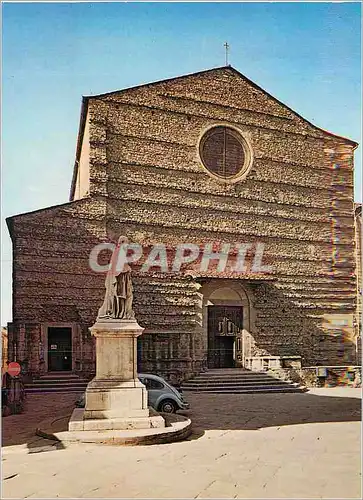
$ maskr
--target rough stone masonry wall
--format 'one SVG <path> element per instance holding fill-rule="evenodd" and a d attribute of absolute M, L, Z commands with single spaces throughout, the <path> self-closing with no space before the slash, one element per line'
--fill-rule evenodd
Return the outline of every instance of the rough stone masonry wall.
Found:
<path fill-rule="evenodd" d="M 274 266 L 274 281 L 249 286 L 256 317 L 255 341 L 259 351 L 274 354 L 301 354 L 305 365 L 352 363 L 355 350 L 352 329 L 325 328 L 325 316 L 334 313 L 353 314 L 355 305 L 353 194 L 352 150 L 350 146 L 317 130 L 277 102 L 239 77 L 231 70 L 226 69 L 89 99 L 88 107 L 90 123 L 90 198 L 14 219 L 14 323 L 28 332 L 28 347 L 32 344 L 43 321 L 74 321 L 80 323 L 82 337 L 79 341 L 84 372 L 93 368 L 92 341 L 87 333 L 102 300 L 104 277 L 91 272 L 88 265 L 89 248 L 109 233 L 125 234 L 133 241 L 149 245 L 162 242 L 172 247 L 181 242 L 200 243 L 213 242 L 264 242 L 267 261 Z M 135 314 L 145 330 L 142 340 L 142 370 L 161 373 L 174 381 L 190 376 L 205 366 L 204 340 L 200 323 L 198 280 L 185 275 L 143 274 L 134 266 Z M 201 166 L 197 156 L 198 141 L 205 127 L 222 123 L 235 125 L 248 136 L 254 151 L 253 166 L 246 179 L 232 185 L 220 183 L 211 178 Z M 37 371 L 37 356 L 33 354 L 32 370 Z"/>
<path fill-rule="evenodd" d="M 114 230 L 122 229 L 132 240 L 150 244 L 162 241 L 172 246 L 180 242 L 265 242 L 266 259 L 274 266 L 276 282 L 256 287 L 254 302 L 257 328 L 256 343 L 262 352 L 302 355 L 304 364 L 352 362 L 355 355 L 354 333 L 349 324 L 343 336 L 342 328 L 324 328 L 324 316 L 335 313 L 353 315 L 355 298 L 352 148 L 314 128 L 227 70 L 105 96 L 92 102 L 94 126 L 99 137 L 103 137 L 102 158 L 107 157 L 107 181 L 94 182 L 94 193 L 108 192 L 108 226 Z M 139 314 L 148 329 L 144 337 L 150 368 L 166 366 L 173 357 L 184 359 L 181 334 L 173 334 L 175 324 L 201 345 L 200 332 L 185 318 L 192 318 L 194 296 L 177 293 L 172 279 L 165 278 L 164 282 L 140 294 Z M 221 123 L 232 124 L 248 136 L 254 151 L 253 167 L 245 180 L 232 185 L 220 183 L 211 178 L 200 165 L 197 154 L 198 139 L 208 126 Z M 201 362 L 202 353 L 190 351 L 190 355 Z M 161 349 L 163 341 L 173 351 L 173 355 Z M 157 332 L 164 332 L 165 340 L 158 340 Z M 166 297 L 163 291 L 168 283 L 170 290 Z"/>
<path fill-rule="evenodd" d="M 94 350 L 93 341 L 88 332 L 88 328 L 94 320 L 103 297 L 104 277 L 90 271 L 88 260 L 90 249 L 101 240 L 105 238 L 105 203 L 101 201 L 85 199 L 16 217 L 11 221 L 13 236 L 13 320 L 9 342 L 9 355 L 14 358 L 14 340 L 18 347 L 17 360 L 21 362 L 26 372 L 37 375 L 45 370 L 39 355 L 39 343 L 41 339 L 41 326 L 47 323 L 74 323 L 80 326 L 73 344 L 74 353 L 79 371 L 92 372 L 94 368 Z"/>

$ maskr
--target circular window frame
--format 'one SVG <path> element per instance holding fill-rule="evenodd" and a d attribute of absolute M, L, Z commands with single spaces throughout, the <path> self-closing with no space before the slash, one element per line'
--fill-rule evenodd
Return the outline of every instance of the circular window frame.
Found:
<path fill-rule="evenodd" d="M 203 129 L 199 137 L 197 145 L 197 155 L 198 161 L 209 176 L 216 180 L 225 184 L 233 184 L 242 180 L 247 176 L 252 166 L 253 160 L 253 150 L 250 142 L 246 134 L 239 128 L 231 124 L 222 122 L 223 123 L 215 123 Z M 211 171 L 204 163 L 201 149 L 206 141 L 211 130 L 218 127 L 223 127 L 232 131 L 234 135 L 240 143 L 243 149 L 244 155 L 244 163 L 239 172 L 234 177 L 223 177 Z"/>

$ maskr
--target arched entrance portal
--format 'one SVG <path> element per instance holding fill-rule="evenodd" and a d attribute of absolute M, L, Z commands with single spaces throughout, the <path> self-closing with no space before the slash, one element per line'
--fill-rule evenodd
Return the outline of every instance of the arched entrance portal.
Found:
<path fill-rule="evenodd" d="M 250 301 L 245 289 L 238 283 L 221 283 L 211 282 L 202 286 L 203 302 L 203 322 L 205 334 L 207 355 L 207 364 L 208 368 L 230 368 L 240 366 L 244 366 L 244 358 L 249 355 L 251 334 L 249 334 L 251 313 L 250 310 Z"/>

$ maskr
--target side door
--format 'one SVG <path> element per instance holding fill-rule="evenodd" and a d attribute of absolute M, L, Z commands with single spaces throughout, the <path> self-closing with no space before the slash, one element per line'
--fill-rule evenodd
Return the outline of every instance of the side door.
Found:
<path fill-rule="evenodd" d="M 48 327 L 48 371 L 72 371 L 72 330 L 68 327 Z"/>
<path fill-rule="evenodd" d="M 149 399 L 149 391 L 147 386 L 147 382 L 148 383 L 146 378 L 144 377 L 139 377 L 140 382 L 146 387 L 148 399 L 148 406 L 150 406 Z"/>
<path fill-rule="evenodd" d="M 148 394 L 148 405 L 154 407 L 152 408 L 157 409 L 157 407 L 158 401 L 164 389 L 164 385 L 160 382 L 156 380 L 146 377 L 145 377 L 142 382 L 146 387 Z"/>

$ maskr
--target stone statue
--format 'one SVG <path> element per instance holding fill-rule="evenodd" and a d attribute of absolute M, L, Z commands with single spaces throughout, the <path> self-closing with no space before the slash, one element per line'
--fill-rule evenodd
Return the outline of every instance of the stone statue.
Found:
<path fill-rule="evenodd" d="M 131 278 L 131 267 L 125 262 L 122 269 L 118 269 L 118 263 L 119 257 L 126 254 L 125 246 L 129 242 L 126 237 L 120 235 L 115 249 L 111 257 L 110 268 L 106 276 L 105 285 L 106 290 L 103 304 L 99 310 L 97 319 L 125 319 L 134 320 L 135 318 L 132 307 L 133 295 L 133 288 Z"/>

